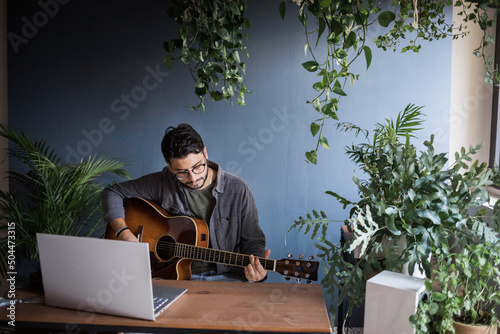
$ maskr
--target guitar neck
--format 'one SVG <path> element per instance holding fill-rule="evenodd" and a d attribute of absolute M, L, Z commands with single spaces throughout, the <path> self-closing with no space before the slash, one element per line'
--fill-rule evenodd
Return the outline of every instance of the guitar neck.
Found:
<path fill-rule="evenodd" d="M 250 263 L 250 259 L 249 255 L 235 253 L 233 252 L 205 248 L 181 243 L 175 243 L 175 255 L 176 257 L 209 262 L 233 266 L 244 267 Z M 256 257 L 262 265 L 264 269 L 271 271 L 276 271 L 276 260 L 260 258 Z"/>

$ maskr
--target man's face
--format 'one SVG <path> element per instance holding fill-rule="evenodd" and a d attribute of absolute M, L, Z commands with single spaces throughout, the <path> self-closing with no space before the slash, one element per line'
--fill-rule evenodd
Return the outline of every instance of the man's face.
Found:
<path fill-rule="evenodd" d="M 209 169 L 207 165 L 206 152 L 206 148 L 198 154 L 192 153 L 183 158 L 177 159 L 172 159 L 170 162 L 169 167 L 171 171 L 178 179 L 182 183 L 192 189 L 199 190 L 204 188 L 207 184 L 206 180 L 207 180 Z"/>

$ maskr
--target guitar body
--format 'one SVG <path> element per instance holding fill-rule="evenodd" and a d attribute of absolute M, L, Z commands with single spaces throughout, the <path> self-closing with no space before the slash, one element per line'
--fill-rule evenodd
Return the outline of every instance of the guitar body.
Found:
<path fill-rule="evenodd" d="M 182 280 L 191 278 L 191 264 L 193 260 L 197 260 L 239 267 L 246 267 L 250 262 L 250 255 L 220 250 L 209 249 L 209 232 L 207 224 L 203 220 L 184 216 L 172 216 L 155 203 L 141 198 L 124 199 L 125 215 L 125 220 L 132 233 L 138 237 L 139 241 L 148 243 L 150 253 L 151 273 L 153 278 L 173 279 Z M 304 261 L 300 255 L 298 261 L 290 258 L 278 260 L 256 257 L 265 270 L 274 271 L 286 276 L 294 277 L 298 280 L 305 278 L 309 282 L 318 278 L 317 271 L 320 264 L 316 261 Z M 108 225 L 105 232 L 105 239 L 117 239 L 114 232 Z"/>
<path fill-rule="evenodd" d="M 130 198 L 124 200 L 125 214 L 125 220 L 131 231 L 134 235 L 138 235 L 140 242 L 148 242 L 149 246 L 151 263 L 151 273 L 153 278 L 173 279 L 182 280 L 191 278 L 191 271 L 190 267 L 192 260 L 175 257 L 168 249 L 162 249 L 163 242 L 174 243 L 182 243 L 207 248 L 209 243 L 209 232 L 207 224 L 203 220 L 184 216 L 172 216 L 157 204 L 141 198 Z M 117 239 L 113 230 L 107 225 L 105 234 L 105 238 L 110 239 Z"/>

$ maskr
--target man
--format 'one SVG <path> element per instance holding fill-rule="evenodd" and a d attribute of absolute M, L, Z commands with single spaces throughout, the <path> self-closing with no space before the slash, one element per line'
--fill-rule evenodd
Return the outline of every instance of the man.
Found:
<path fill-rule="evenodd" d="M 168 127 L 161 144 L 161 149 L 167 165 L 161 172 L 153 173 L 137 179 L 109 186 L 103 192 L 101 197 L 104 211 L 104 218 L 120 240 L 137 241 L 136 236 L 127 228 L 123 203 L 124 198 L 140 197 L 157 203 L 173 216 L 184 215 L 202 219 L 209 224 L 210 247 L 216 249 L 249 255 L 250 262 L 244 269 L 216 264 L 194 261 L 192 265 L 192 279 L 217 280 L 246 280 L 255 282 L 265 279 L 267 272 L 255 256 L 269 258 L 270 250 L 265 250 L 265 237 L 259 225 L 258 216 L 253 197 L 246 183 L 238 177 L 222 170 L 216 163 L 209 161 L 206 148 L 200 135 L 188 124 L 181 124 L 176 127 Z"/>

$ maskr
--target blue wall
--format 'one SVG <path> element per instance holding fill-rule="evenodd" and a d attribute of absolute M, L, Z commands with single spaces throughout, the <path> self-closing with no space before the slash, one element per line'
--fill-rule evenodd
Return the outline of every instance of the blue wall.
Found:
<path fill-rule="evenodd" d="M 310 255 L 316 252 L 308 236 L 291 232 L 285 246 L 284 238 L 293 221 L 314 209 L 324 210 L 330 219 L 344 220 L 348 213 L 324 191 L 331 190 L 356 200 L 356 188 L 351 179 L 354 167 L 345 155 L 343 147 L 355 140 L 354 135 L 338 133 L 331 124 L 326 130 L 332 149 L 320 151 L 318 166 L 305 163 L 304 153 L 315 146 L 309 132 L 309 123 L 318 117 L 306 101 L 315 97 L 311 87 L 316 78 L 299 65 L 310 58 L 304 56 L 304 31 L 297 18 L 296 6 L 290 3 L 285 21 L 281 20 L 278 10 L 280 0 L 249 0 L 248 18 L 252 26 L 249 32 L 247 64 L 246 87 L 254 93 L 247 96 L 247 107 L 231 106 L 227 102 L 207 103 L 205 113 L 189 110 L 189 105 L 197 102 L 188 70 L 179 62 L 169 71 L 162 65 L 164 41 L 174 37 L 177 27 L 165 14 L 170 3 L 161 0 L 125 1 L 33 0 L 8 2 L 9 60 L 9 124 L 36 139 L 44 139 L 66 160 L 71 162 L 94 153 L 122 159 L 130 162 L 129 171 L 135 177 L 164 168 L 159 145 L 165 128 L 183 122 L 191 123 L 201 134 L 207 146 L 209 158 L 217 162 L 225 169 L 239 175 L 249 183 L 257 203 L 262 227 L 266 234 L 272 258 L 279 259 L 288 253 Z M 340 118 L 370 129 L 377 123 L 395 115 L 409 103 L 424 106 L 427 116 L 426 128 L 419 137 L 426 140 L 432 132 L 437 134 L 437 151 L 448 151 L 451 39 L 424 45 L 420 54 L 404 54 L 380 51 L 373 46 L 373 62 L 368 72 L 363 59 L 354 69 L 361 77 L 342 100 Z M 340 223 L 331 223 L 331 241 L 339 240 Z M 268 281 L 282 282 L 282 275 L 271 274 Z M 383 31 L 375 25 L 370 31 L 370 38 Z"/>

